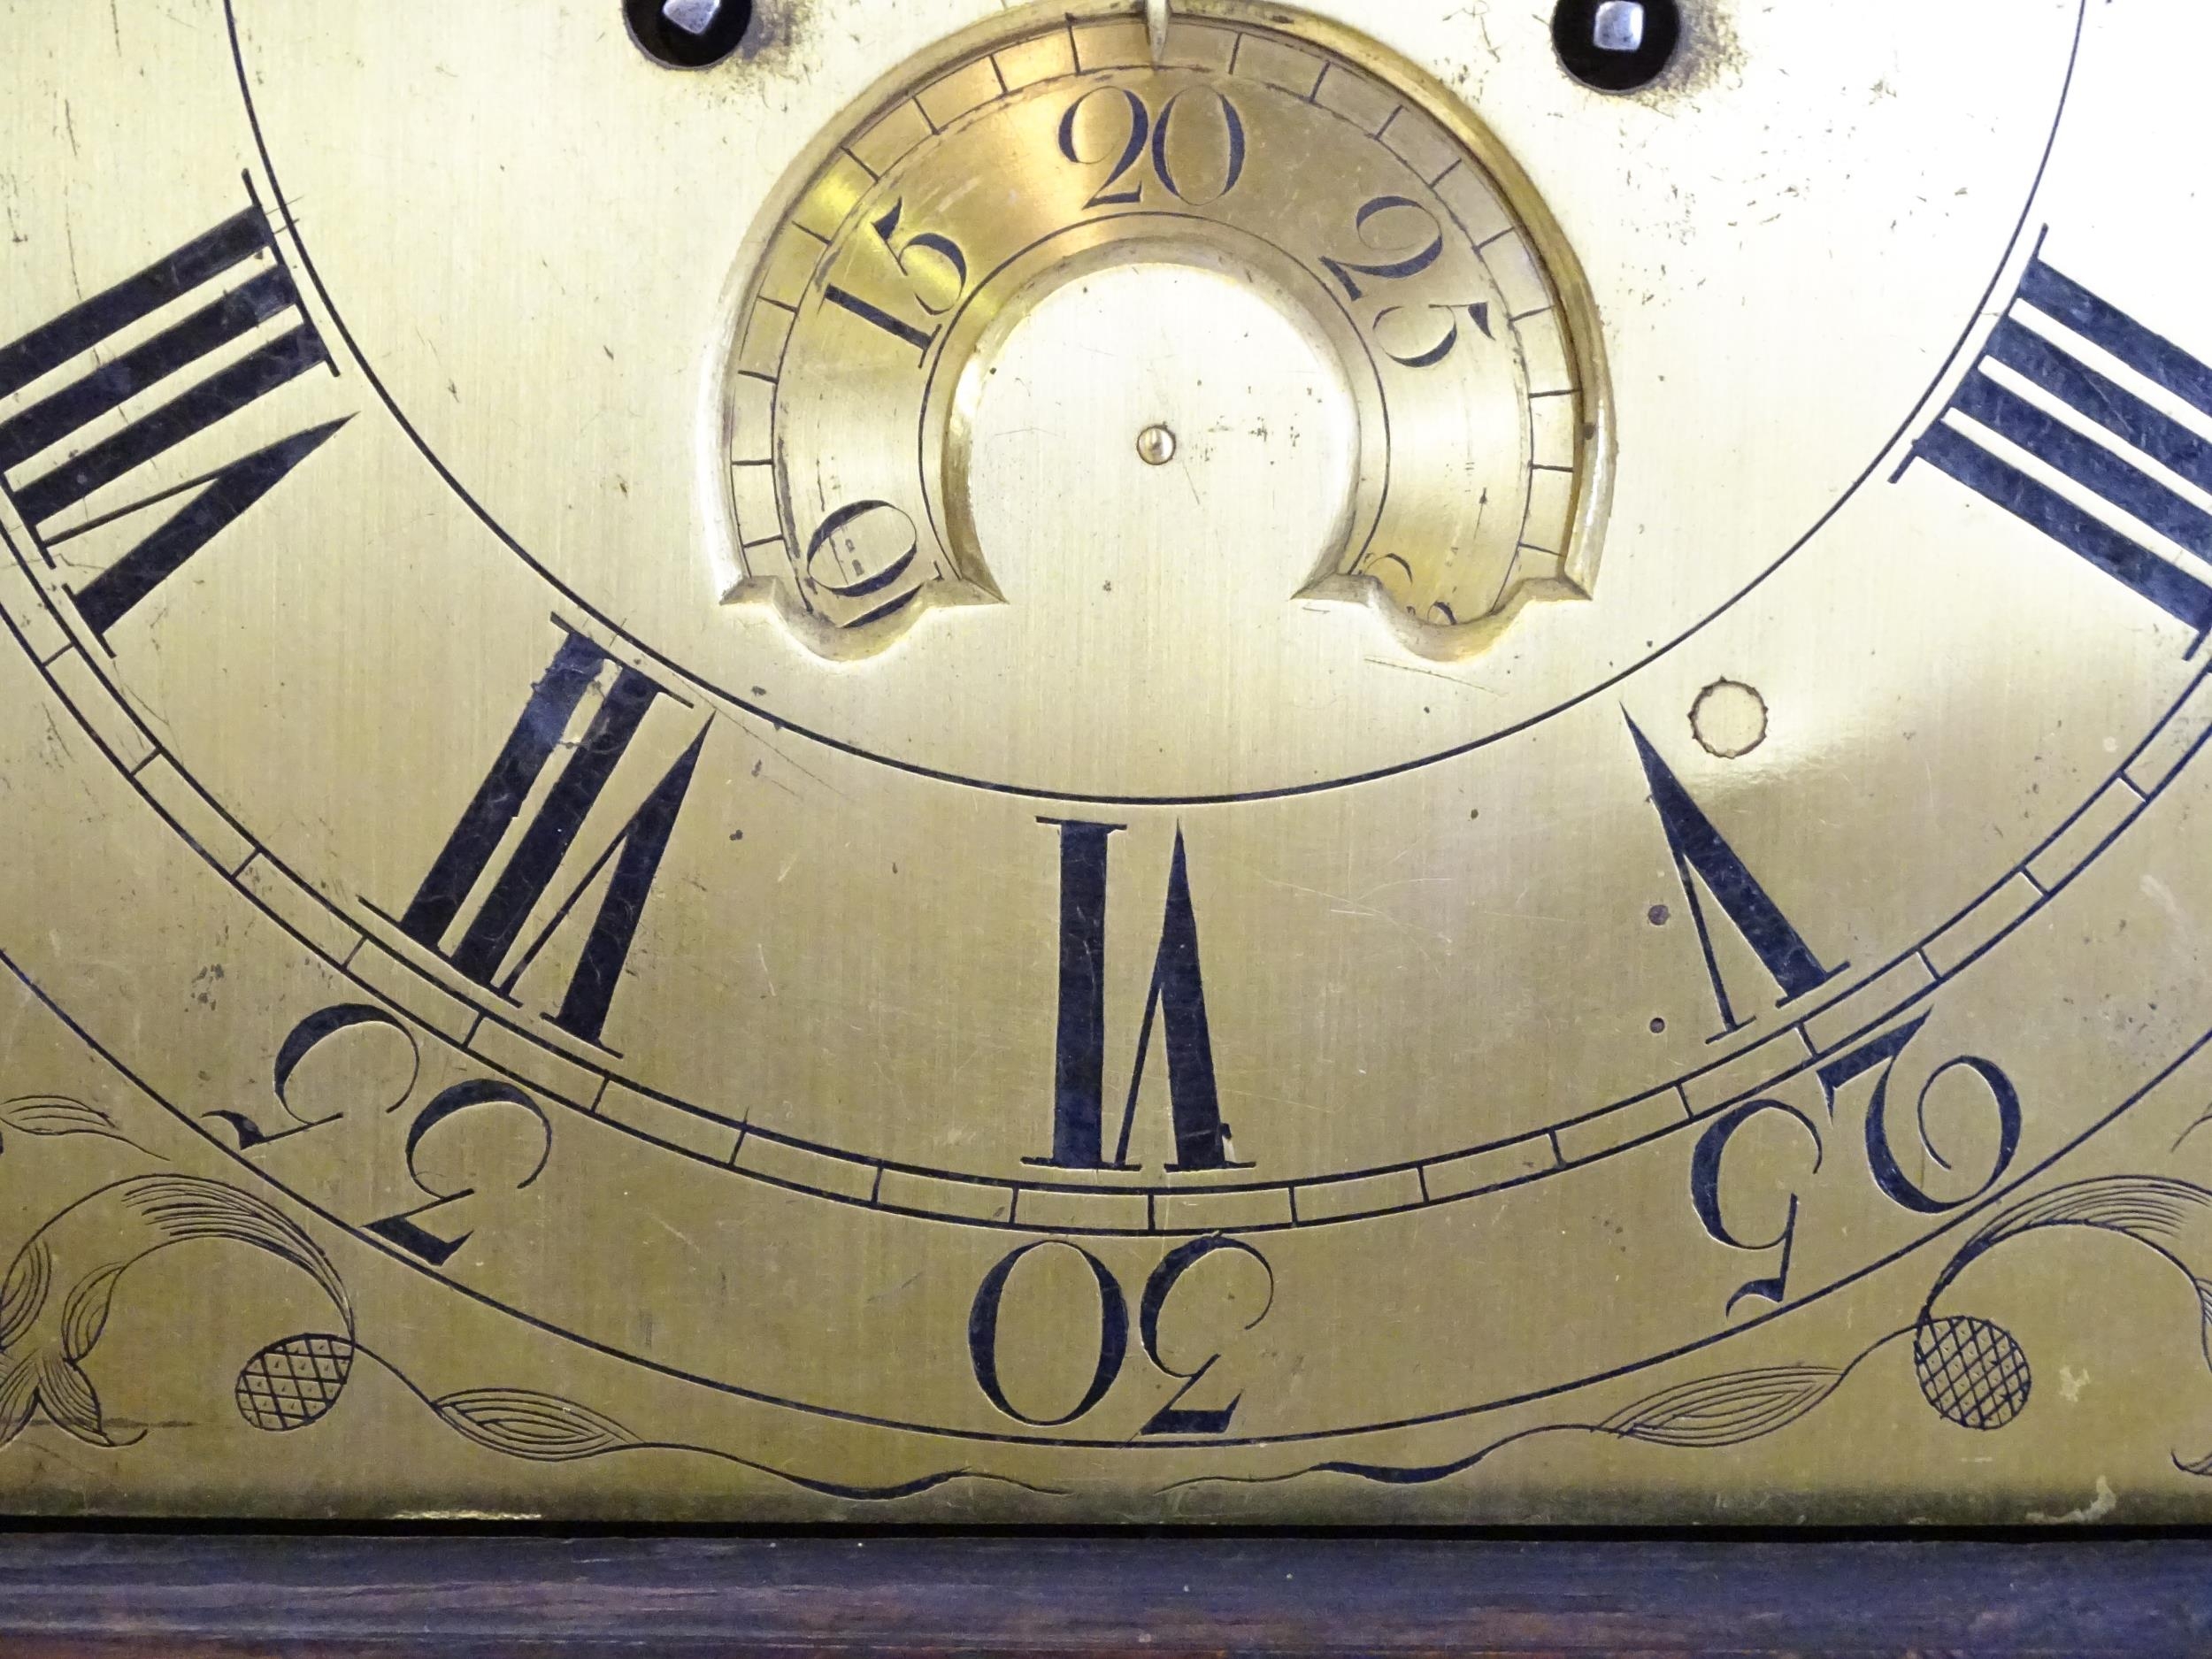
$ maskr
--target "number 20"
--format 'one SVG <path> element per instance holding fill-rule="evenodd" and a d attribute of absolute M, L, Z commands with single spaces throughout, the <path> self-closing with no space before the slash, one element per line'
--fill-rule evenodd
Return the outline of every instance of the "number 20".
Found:
<path fill-rule="evenodd" d="M 1177 178 L 1169 148 L 1177 111 L 1195 88 L 1177 92 L 1160 110 L 1156 118 L 1136 91 L 1101 86 L 1083 94 L 1066 110 L 1058 129 L 1058 147 L 1065 160 L 1079 165 L 1096 165 L 1104 157 L 1086 157 L 1079 153 L 1077 127 L 1082 111 L 1096 97 L 1118 98 L 1125 104 L 1126 135 L 1109 178 L 1085 203 L 1085 209 L 1141 204 L 1144 187 L 1141 180 L 1124 190 L 1115 188 L 1141 164 L 1148 145 L 1153 174 L 1174 197 L 1190 206 L 1209 206 L 1227 196 L 1240 181 L 1247 162 L 1247 131 L 1238 109 L 1224 94 L 1209 88 L 1202 91 L 1217 101 L 1223 122 L 1223 182 L 1212 195 L 1202 197 L 1190 194 L 1186 180 Z"/>
<path fill-rule="evenodd" d="M 967 1330 L 972 1364 L 978 1383 L 993 1405 L 1008 1416 L 1033 1426 L 1057 1427 L 1086 1416 L 1102 1402 L 1121 1373 L 1127 1358 L 1129 1313 L 1126 1299 L 1110 1271 L 1088 1251 L 1063 1240 L 1043 1240 L 1021 1247 L 1000 1261 L 984 1279 L 972 1306 Z M 1100 1300 L 1097 1360 L 1085 1394 L 1072 1409 L 1057 1417 L 1038 1417 L 1024 1413 L 1008 1399 L 999 1371 L 1000 1312 L 1010 1279 L 1020 1263 L 1039 1251 L 1073 1250 L 1087 1268 Z M 1249 1256 L 1266 1276 L 1266 1299 L 1242 1329 L 1256 1329 L 1272 1306 L 1275 1281 L 1271 1267 L 1252 1246 L 1221 1235 L 1209 1235 L 1185 1243 L 1164 1258 L 1148 1279 L 1139 1308 L 1139 1337 L 1148 1358 L 1164 1375 L 1185 1379 L 1184 1386 L 1142 1425 L 1141 1436 L 1225 1433 L 1241 1398 L 1214 1409 L 1185 1409 L 1180 1403 L 1224 1356 L 1221 1345 L 1194 1370 L 1177 1370 L 1162 1354 L 1159 1326 L 1164 1310 L 1187 1273 L 1212 1255 L 1227 1250 Z"/>

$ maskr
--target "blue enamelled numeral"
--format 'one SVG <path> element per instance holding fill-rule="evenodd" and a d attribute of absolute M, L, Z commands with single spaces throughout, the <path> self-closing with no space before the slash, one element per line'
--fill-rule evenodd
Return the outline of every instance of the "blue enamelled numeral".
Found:
<path fill-rule="evenodd" d="M 1803 1185 L 1821 1174 L 1834 1148 L 1830 1143 L 1847 1089 L 1866 1102 L 1856 1148 L 1876 1191 L 1897 1210 L 1930 1218 L 1952 1213 L 1992 1194 L 2015 1165 L 2024 1128 L 2024 1102 L 2007 1070 L 1985 1056 L 1962 1052 L 1929 1065 L 1921 1039 L 1933 1015 L 1923 1012 L 1843 1051 L 1814 1069 L 1820 1104 L 1783 1099 L 1779 1091 L 1726 1108 L 1699 1136 L 1691 1158 L 1689 1197 L 1706 1234 L 1733 1249 L 1773 1256 L 1773 1272 L 1747 1279 L 1732 1292 L 1724 1310 L 1732 1313 L 1746 1302 L 1780 1305 L 1787 1300 Z M 1762 1138 L 1770 1161 L 1785 1147 L 1798 1152 L 1797 1171 L 1779 1195 L 1786 1207 L 1770 1235 L 1749 1217 L 1732 1215 L 1724 1185 L 1733 1163 L 1754 1151 Z"/>
<path fill-rule="evenodd" d="M 105 635 L 326 442 L 344 420 L 311 426 L 174 489 L 146 486 L 139 496 L 78 523 L 86 503 L 318 367 L 334 367 L 317 327 L 305 313 L 258 206 L 238 212 L 143 270 L 0 349 L 0 402 L 24 393 L 34 399 L 0 422 L 0 485 L 45 549 L 173 496 L 192 492 L 185 504 L 74 593 L 75 606 L 94 635 Z M 176 388 L 162 403 L 118 423 L 119 411 L 146 393 Z M 175 308 L 183 314 L 142 339 L 137 334 Z"/>
<path fill-rule="evenodd" d="M 336 1004 L 300 1020 L 280 1047 L 273 1064 L 269 1109 L 211 1111 L 205 1118 L 227 1126 L 241 1151 L 260 1162 L 304 1142 L 325 1164 L 360 1159 L 372 1169 L 402 1171 L 416 1198 L 366 1223 L 367 1230 L 430 1266 L 443 1267 L 511 1198 L 535 1185 L 553 1156 L 553 1131 L 544 1110 L 528 1093 L 503 1079 L 476 1077 L 450 1085 L 421 1100 L 422 1052 L 411 1032 L 389 1012 L 369 1004 Z"/>
<path fill-rule="evenodd" d="M 1847 968 L 1847 962 L 1827 965 L 1632 718 L 1626 725 L 1687 906 L 1722 1027 L 1715 1041 L 1750 1025 L 1757 1015 L 1732 996 L 1714 947 L 1714 922 L 1724 921 L 1736 930 L 1781 994 L 1775 1005 L 1782 1006 L 1820 987 Z"/>
<path fill-rule="evenodd" d="M 1233 191 L 1245 174 L 1248 159 L 1247 124 L 1233 101 L 1213 88 L 1187 88 L 1172 95 L 1155 111 L 1139 93 L 1125 88 L 1098 87 L 1087 91 L 1067 107 L 1057 131 L 1058 149 L 1063 159 L 1079 167 L 1114 162 L 1105 180 L 1083 204 L 1084 211 L 1143 203 L 1148 186 L 1156 181 L 1176 201 L 1189 206 L 1209 207 Z M 1209 130 L 1215 152 L 1202 169 L 1173 140 L 1182 123 L 1201 120 L 1203 107 L 1210 107 L 1219 124 Z M 1119 134 L 1097 155 L 1084 154 L 1093 126 L 1101 121 L 1119 124 Z"/>
<path fill-rule="evenodd" d="M 1366 256 L 1358 259 L 1323 256 L 1318 261 L 1354 304 L 1373 297 L 1369 290 L 1378 284 L 1400 285 L 1425 275 L 1442 259 L 1446 245 L 1443 229 L 1432 211 L 1408 197 L 1387 194 L 1365 202 L 1354 217 L 1350 231 Z M 1495 339 L 1488 302 L 1453 303 L 1433 300 L 1384 305 L 1373 314 L 1369 325 L 1385 355 L 1408 369 L 1425 369 L 1443 363 L 1457 348 L 1463 337 L 1457 315 L 1463 311 L 1486 338 Z M 1428 319 L 1435 338 L 1424 344 L 1400 338 L 1410 349 L 1401 350 L 1386 342 L 1385 335 L 1397 335 L 1390 319 L 1424 311 L 1438 314 Z"/>
<path fill-rule="evenodd" d="M 588 1043 L 600 1044 L 638 930 L 705 742 L 703 731 L 648 790 L 604 847 L 586 849 L 579 838 L 664 693 L 660 686 L 578 634 L 566 634 L 475 794 L 399 920 L 400 930 L 421 946 L 445 957 L 467 979 L 505 998 L 611 864 L 612 869 L 551 1025 Z M 509 850 L 508 840 L 534 788 L 548 772 L 555 773 L 550 787 Z M 594 687 L 604 684 L 604 695 L 574 743 L 565 742 Z M 565 895 L 543 926 L 526 938 L 526 923 L 556 895 Z"/>
<path fill-rule="evenodd" d="M 1106 901 L 1111 839 L 1125 825 L 1041 818 L 1059 833 L 1061 872 L 1060 953 L 1052 1152 L 1038 1164 L 1069 1170 L 1128 1170 L 1137 1107 L 1156 1027 L 1163 1030 L 1175 1149 L 1174 1171 L 1245 1168 L 1233 1155 L 1230 1127 L 1222 1118 L 1185 841 L 1179 826 L 1170 864 L 1164 908 L 1127 1089 L 1123 1098 L 1110 1159 L 1105 1145 Z"/>
<path fill-rule="evenodd" d="M 1067 1240 L 1041 1240 L 1012 1250 L 986 1274 L 971 1306 L 966 1336 L 975 1382 L 991 1404 L 1008 1417 L 1033 1427 L 1063 1427 L 1077 1423 L 1101 1407 L 1129 1364 L 1130 1302 L 1112 1271 L 1093 1253 Z M 1242 1401 L 1240 1387 L 1220 1397 L 1231 1385 L 1208 1381 L 1240 1337 L 1258 1328 L 1272 1307 L 1277 1288 L 1273 1268 L 1256 1248 L 1240 1240 L 1216 1234 L 1193 1239 L 1168 1253 L 1146 1278 L 1138 1299 L 1136 1325 L 1141 1351 L 1156 1373 L 1183 1384 L 1144 1420 L 1138 1436 L 1211 1436 L 1226 1433 Z M 1094 1359 L 1081 1393 L 1060 1412 L 1035 1401 L 1035 1411 L 1011 1397 L 1005 1372 L 1008 1353 L 1040 1346 L 1009 1317 L 1009 1303 L 1024 1264 L 1048 1266 L 1053 1257 L 1071 1257 L 1095 1296 Z M 1168 1325 L 1179 1320 L 1185 1328 L 1171 1333 Z"/>
<path fill-rule="evenodd" d="M 2212 491 L 2212 443 L 2098 366 L 2092 356 L 2101 354 L 2212 421 L 2212 369 L 2047 263 L 2039 255 L 2029 263 L 2016 296 L 1945 412 L 1918 440 L 1909 460 L 1924 460 L 2040 531 L 2094 567 L 2202 635 L 2212 627 L 2212 587 L 2198 571 L 2175 560 L 2165 541 L 2200 559 L 2212 559 L 2212 517 L 2162 479 L 2162 472 Z M 2022 467 L 2005 452 L 2007 445 L 2032 457 L 2117 516 L 2123 527 Z"/>
<path fill-rule="evenodd" d="M 955 240 L 936 232 L 910 230 L 904 226 L 904 204 L 900 200 L 870 223 L 872 230 L 908 287 L 912 303 L 933 322 L 953 311 L 970 289 L 971 273 L 967 255 Z M 925 329 L 834 282 L 825 288 L 825 300 L 916 349 L 919 360 L 926 360 L 941 329 L 935 326 Z"/>

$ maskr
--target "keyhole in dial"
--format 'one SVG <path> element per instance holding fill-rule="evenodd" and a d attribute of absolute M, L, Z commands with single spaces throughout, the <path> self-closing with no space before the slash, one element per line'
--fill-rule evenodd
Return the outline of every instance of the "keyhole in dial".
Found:
<path fill-rule="evenodd" d="M 1681 21 L 1678 0 L 1559 0 L 1554 13 L 1553 36 L 1563 65 L 1580 81 L 1596 89 L 1616 93 L 1635 91 L 1656 79 L 1671 61 L 1680 41 Z"/>
<path fill-rule="evenodd" d="M 626 19 L 633 39 L 649 58 L 669 68 L 703 69 L 721 61 L 739 48 L 752 21 L 753 0 L 623 0 Z"/>

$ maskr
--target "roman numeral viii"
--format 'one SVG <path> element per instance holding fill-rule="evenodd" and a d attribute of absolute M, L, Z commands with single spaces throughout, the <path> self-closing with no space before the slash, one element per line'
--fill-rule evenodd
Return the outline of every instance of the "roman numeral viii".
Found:
<path fill-rule="evenodd" d="M 2055 539 L 2078 556 L 2203 635 L 2212 626 L 2212 586 L 2173 558 L 2161 539 L 2201 558 L 2212 558 L 2212 517 L 2170 485 L 2160 471 L 2212 491 L 2212 444 L 2092 362 L 2088 348 L 2212 419 L 2212 369 L 2043 262 L 2039 255 L 2026 268 L 2015 299 L 1941 418 L 1921 436 L 1912 453 Z M 2076 488 L 2063 492 L 2010 459 L 2004 445 L 2031 456 Z M 2116 512 L 2125 528 L 2090 508 L 2092 501 Z"/>
<path fill-rule="evenodd" d="M 343 421 L 310 427 L 182 485 L 149 489 L 81 524 L 78 511 L 89 499 L 331 358 L 276 252 L 266 217 L 255 206 L 227 219 L 130 279 L 98 294 L 0 350 L 0 485 L 45 548 L 155 503 L 196 489 L 190 501 L 73 594 L 81 615 L 97 636 L 105 634 L 326 441 Z M 152 410 L 124 419 L 118 411 L 143 393 L 176 388 Z"/>
<path fill-rule="evenodd" d="M 599 1044 L 618 987 L 705 741 L 703 729 L 659 777 L 622 800 L 611 786 L 664 691 L 638 671 L 615 663 L 592 641 L 570 634 L 534 688 L 514 728 L 399 922 L 403 932 L 486 987 L 506 997 L 592 893 L 601 894 L 551 1023 L 589 1043 Z M 536 810 L 526 819 L 523 808 L 535 798 Z M 596 707 L 585 713 L 586 699 L 595 693 Z"/>

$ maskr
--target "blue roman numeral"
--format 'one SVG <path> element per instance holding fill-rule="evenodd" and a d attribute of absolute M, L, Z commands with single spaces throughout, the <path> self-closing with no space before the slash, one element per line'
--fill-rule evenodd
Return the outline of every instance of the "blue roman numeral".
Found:
<path fill-rule="evenodd" d="M 1708 916 L 1698 895 L 1701 882 L 1770 976 L 1786 1002 L 1817 988 L 1849 964 L 1825 965 L 1631 718 L 1628 726 L 1689 910 L 1725 1035 L 1750 1023 L 1750 1016 L 1739 1017 L 1721 972 Z"/>
<path fill-rule="evenodd" d="M 0 422 L 0 482 L 33 532 L 49 547 L 89 526 L 56 531 L 57 519 L 89 496 L 331 359 L 276 252 L 265 215 L 254 206 L 227 219 L 150 267 L 0 349 L 0 400 L 11 398 L 180 300 L 203 293 L 207 302 L 131 349 L 62 383 Z M 300 432 L 194 481 L 194 499 L 73 595 L 81 614 L 101 637 L 327 440 L 342 421 Z M 250 351 L 188 385 L 159 406 L 81 450 L 68 452 L 67 442 L 143 391 L 199 369 L 226 349 L 260 331 L 267 336 Z M 157 493 L 95 521 L 101 524 L 160 497 Z M 236 272 L 261 266 L 234 287 Z"/>
<path fill-rule="evenodd" d="M 2028 265 L 2015 299 L 1947 408 L 2034 456 L 2094 496 L 2198 556 L 2212 557 L 2212 517 L 2154 476 L 2143 463 L 2155 463 L 2200 488 L 2212 489 L 2212 444 L 2087 362 L 2072 347 L 2060 345 L 2019 319 L 2022 307 L 2031 308 L 2212 419 L 2212 370 L 2037 257 Z M 1911 452 L 2045 534 L 2202 636 L 2212 626 L 2212 587 L 2136 535 L 2118 530 L 1995 452 L 1976 429 L 1938 418 Z M 1996 364 L 2042 390 L 2078 419 L 2063 420 L 1990 374 Z M 2116 449 L 2089 434 L 2096 427 L 2119 442 Z"/>
<path fill-rule="evenodd" d="M 599 1045 L 635 936 L 704 745 L 703 733 L 673 764 L 596 860 L 580 867 L 575 842 L 662 691 L 656 683 L 627 665 L 618 668 L 593 641 L 569 633 L 532 691 L 519 719 L 399 922 L 403 932 L 487 988 L 506 996 L 611 860 L 614 869 L 552 1024 L 588 1042 Z M 498 857 L 533 789 L 550 767 L 558 774 L 505 859 Z M 534 939 L 523 941 L 524 929 L 535 909 L 565 877 L 571 895 Z M 614 675 L 580 741 L 568 749 L 563 741 L 589 694 L 611 669 Z M 448 944 L 471 898 L 480 892 L 480 906 Z"/>
<path fill-rule="evenodd" d="M 1176 1161 L 1168 1167 L 1179 1171 L 1250 1167 L 1235 1160 L 1219 1102 L 1184 837 L 1179 826 L 1172 853 L 1163 920 L 1138 1035 L 1135 1056 L 1110 1161 L 1105 1145 L 1105 912 L 1110 837 L 1124 826 L 1070 820 L 1040 819 L 1060 833 L 1061 854 L 1060 971 L 1052 1156 L 1033 1162 L 1064 1169 L 1127 1169 L 1136 1112 L 1156 1024 L 1163 1027 Z"/>

